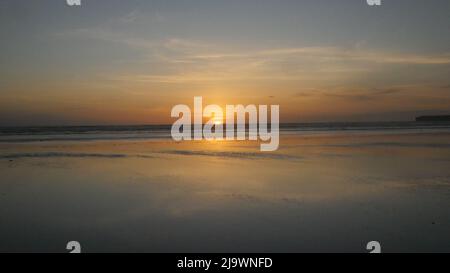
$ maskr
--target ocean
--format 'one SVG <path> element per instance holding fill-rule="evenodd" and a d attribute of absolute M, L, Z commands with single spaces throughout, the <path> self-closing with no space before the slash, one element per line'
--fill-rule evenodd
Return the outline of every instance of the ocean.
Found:
<path fill-rule="evenodd" d="M 47 127 L 43 126 L 39 127 L 0 127 L 0 142 L 44 141 L 83 140 L 147 139 L 166 139 L 171 138 L 171 125 L 124 125 L 110 126 L 104 125 L 102 126 L 51 126 Z M 279 126 L 281 134 L 299 134 L 303 135 L 310 134 L 347 133 L 351 132 L 358 133 L 363 133 L 369 131 L 373 132 L 394 133 L 409 132 L 407 133 L 424 131 L 431 132 L 438 132 L 450 130 L 450 122 L 325 122 L 323 123 L 284 123 Z"/>

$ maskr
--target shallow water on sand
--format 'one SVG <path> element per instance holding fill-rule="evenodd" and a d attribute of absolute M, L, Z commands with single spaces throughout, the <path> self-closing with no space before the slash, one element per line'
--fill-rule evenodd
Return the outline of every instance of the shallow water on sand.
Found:
<path fill-rule="evenodd" d="M 135 252 L 331 252 L 365 252 L 367 242 L 375 240 L 380 242 L 384 252 L 409 251 L 413 252 L 450 251 L 450 133 L 426 133 L 386 134 L 366 132 L 361 134 L 283 135 L 278 152 L 264 153 L 259 151 L 259 144 L 254 142 L 189 142 L 175 143 L 170 140 L 129 140 L 50 142 L 0 143 L 0 252 L 65 252 L 66 242 L 74 240 L 79 241 L 84 252 L 116 251 Z"/>

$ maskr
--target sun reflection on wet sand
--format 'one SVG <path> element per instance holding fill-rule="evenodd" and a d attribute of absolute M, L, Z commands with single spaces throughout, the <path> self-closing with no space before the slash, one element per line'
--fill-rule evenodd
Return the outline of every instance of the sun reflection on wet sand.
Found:
<path fill-rule="evenodd" d="M 432 246 L 435 251 L 448 251 L 450 221 L 450 171 L 447 166 L 450 159 L 450 145 L 447 134 L 368 135 L 282 136 L 280 149 L 276 152 L 261 153 L 257 142 L 239 141 L 196 141 L 175 143 L 169 140 L 128 141 L 56 142 L 10 144 L 0 143 L 0 169 L 3 177 L 0 186 L 0 215 L 4 224 L 0 226 L 1 250 L 57 251 L 60 244 L 69 237 L 88 242 L 91 251 L 271 251 L 275 252 L 298 251 L 363 251 L 362 242 L 372 240 L 389 241 L 391 251 L 425 251 Z M 418 232 L 425 235 L 418 239 Z"/>

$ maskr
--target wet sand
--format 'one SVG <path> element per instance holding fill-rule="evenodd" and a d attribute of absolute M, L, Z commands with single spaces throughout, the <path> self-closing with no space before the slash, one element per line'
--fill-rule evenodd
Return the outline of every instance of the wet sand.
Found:
<path fill-rule="evenodd" d="M 387 134 L 366 132 L 358 134 L 283 135 L 278 152 L 268 153 L 260 152 L 258 142 L 209 142 L 205 141 L 175 143 L 170 140 L 126 140 L 100 141 L 0 143 L 0 252 L 66 252 L 65 246 L 68 241 L 80 241 L 84 252 L 366 252 L 366 243 L 373 240 L 379 241 L 384 252 L 450 252 L 450 133 L 419 133 Z"/>

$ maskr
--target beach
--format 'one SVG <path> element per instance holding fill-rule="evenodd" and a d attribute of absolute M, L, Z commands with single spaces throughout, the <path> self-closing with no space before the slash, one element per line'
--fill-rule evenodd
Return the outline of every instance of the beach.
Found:
<path fill-rule="evenodd" d="M 197 141 L 175 142 L 169 138 L 120 138 L 115 139 L 35 141 L 0 141 L 0 252 L 67 252 L 65 247 L 68 241 L 79 241 L 84 252 L 368 252 L 365 245 L 370 241 L 380 241 L 383 252 L 450 252 L 450 131 L 445 130 L 388 130 L 330 131 L 313 133 L 282 131 L 278 152 L 261 152 L 257 141 Z"/>

